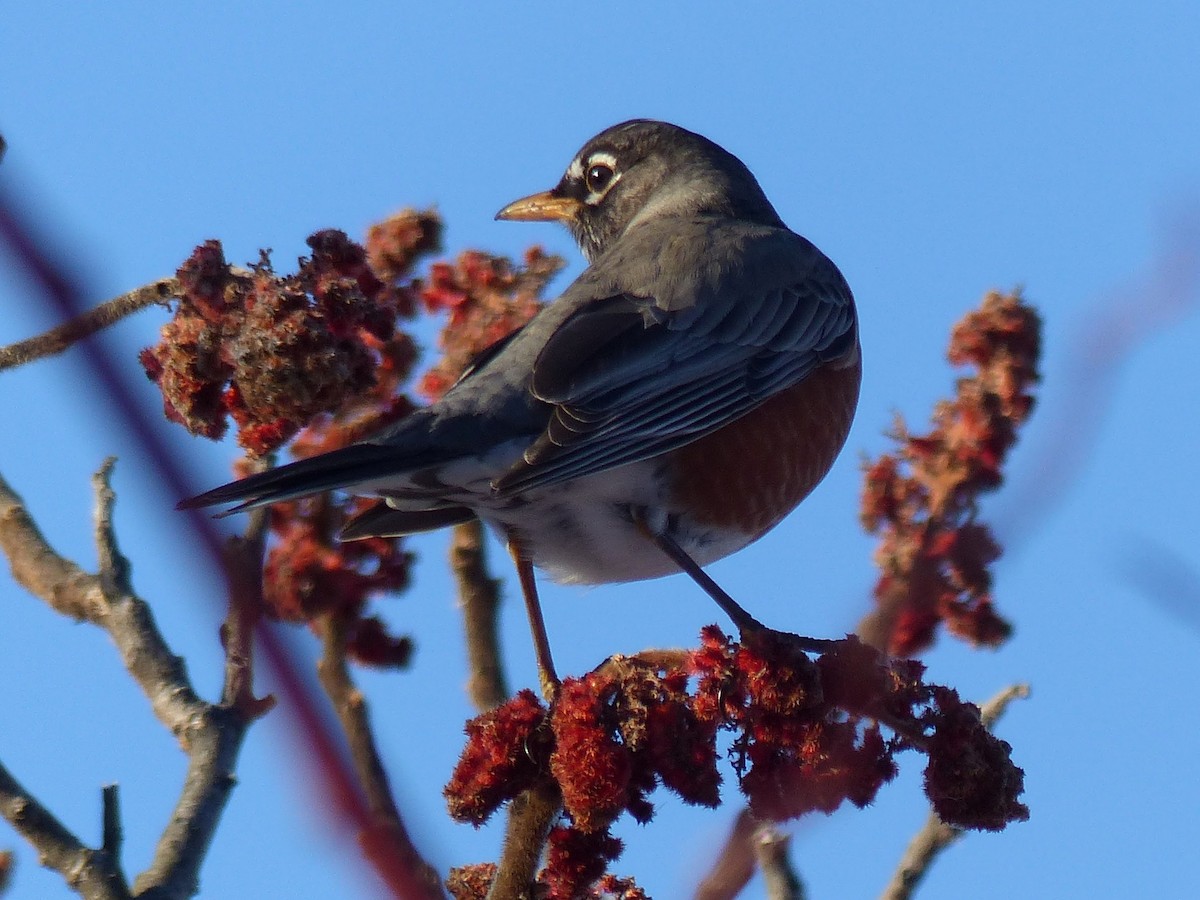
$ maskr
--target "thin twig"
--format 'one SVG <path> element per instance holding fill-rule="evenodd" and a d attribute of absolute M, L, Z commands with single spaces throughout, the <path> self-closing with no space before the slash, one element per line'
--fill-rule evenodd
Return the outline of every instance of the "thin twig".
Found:
<path fill-rule="evenodd" d="M 990 730 L 1015 699 L 1027 699 L 1031 694 L 1030 684 L 1018 683 L 1004 688 L 980 707 L 981 720 L 983 725 Z"/>
<path fill-rule="evenodd" d="M 931 812 L 920 830 L 914 835 L 881 896 L 881 900 L 908 900 L 940 854 L 963 835 L 963 830 L 942 822 L 938 816 Z M 1031 692 L 1027 684 L 1017 684 L 1005 688 L 981 707 L 981 719 L 985 727 L 991 728 L 1013 700 L 1027 698 Z"/>
<path fill-rule="evenodd" d="M 61 353 L 78 341 L 150 305 L 164 305 L 181 291 L 176 277 L 166 277 L 150 283 L 104 302 L 76 317 L 39 335 L 0 348 L 0 371 Z"/>
<path fill-rule="evenodd" d="M 753 851 L 764 878 L 765 892 L 768 900 L 804 900 L 806 893 L 802 882 L 792 866 L 788 854 L 791 838 L 772 823 L 762 823 L 755 830 L 753 837 Z"/>
<path fill-rule="evenodd" d="M 714 863 L 696 890 L 693 900 L 731 900 L 742 891 L 755 872 L 757 861 L 752 845 L 758 822 L 748 808 L 743 807 L 734 821 L 733 827 Z"/>
<path fill-rule="evenodd" d="M 190 683 L 183 660 L 172 653 L 158 628 L 149 605 L 133 592 L 130 565 L 117 546 L 112 516 L 116 497 L 109 483 L 115 459 L 109 457 L 92 479 L 95 495 L 94 530 L 100 564 L 99 573 L 93 576 L 80 572 L 91 582 L 87 595 L 94 598 L 93 615 L 88 620 L 109 632 L 127 669 L 149 699 L 157 717 L 188 748 L 188 734 L 203 727 L 209 705 L 199 698 Z"/>
<path fill-rule="evenodd" d="M 118 784 L 109 784 L 102 787 L 102 849 L 115 861 L 120 861 L 123 845 L 124 833 L 120 815 L 119 794 Z"/>
<path fill-rule="evenodd" d="M 380 865 L 398 865 L 421 880 L 424 897 L 444 897 L 438 873 L 416 850 L 396 806 L 388 777 L 377 748 L 365 698 L 352 679 L 346 660 L 347 618 L 335 610 L 324 614 L 320 620 L 323 655 L 318 663 L 318 677 L 330 700 L 349 744 L 351 757 L 362 790 L 366 797 L 370 820 L 359 836 L 359 842 L 368 856 L 377 860 Z"/>
<path fill-rule="evenodd" d="M 483 524 L 477 519 L 454 527 L 450 555 L 451 569 L 455 576 L 463 619 L 469 665 L 467 692 L 474 706 L 482 713 L 502 704 L 509 694 L 505 679 L 498 638 L 498 614 L 500 603 L 500 581 L 489 574 L 486 564 Z"/>
<path fill-rule="evenodd" d="M 262 578 L 269 513 L 264 507 L 250 512 L 245 534 L 231 539 L 226 552 L 226 568 L 230 589 L 229 608 L 221 632 L 226 658 L 222 705 L 239 709 L 251 719 L 262 715 L 274 705 L 274 697 L 256 698 L 253 693 L 253 646 L 255 630 L 262 616 Z M 266 461 L 250 461 L 250 470 L 266 469 Z"/>
<path fill-rule="evenodd" d="M 229 609 L 221 633 L 225 656 L 225 678 L 220 705 L 206 705 L 205 727 L 190 743 L 188 772 L 179 801 L 157 845 L 151 866 L 135 880 L 135 889 L 152 889 L 168 897 L 190 897 L 199 891 L 199 870 L 220 820 L 220 816 L 236 782 L 235 766 L 247 726 L 273 708 L 274 698 L 255 698 L 252 691 L 252 657 L 253 631 L 260 606 L 262 559 L 265 545 L 266 517 L 264 510 L 252 513 L 245 537 L 231 539 L 226 554 L 226 569 L 230 588 Z"/>
<path fill-rule="evenodd" d="M 534 882 L 550 828 L 562 807 L 561 797 L 555 784 L 541 783 L 513 800 L 509 808 L 502 855 L 487 900 L 532 900 Z"/>
<path fill-rule="evenodd" d="M 637 668 L 648 667 L 659 672 L 667 672 L 685 668 L 691 655 L 691 651 L 674 648 L 650 648 L 630 655 L 616 654 L 607 658 L 591 671 L 600 674 L 609 674 L 620 680 Z"/>
<path fill-rule="evenodd" d="M 40 863 L 60 873 L 71 888 L 88 900 L 129 900 L 130 895 L 115 858 L 104 852 L 88 848 L 14 778 L 4 766 L 0 763 L 0 814 L 37 850 Z"/>

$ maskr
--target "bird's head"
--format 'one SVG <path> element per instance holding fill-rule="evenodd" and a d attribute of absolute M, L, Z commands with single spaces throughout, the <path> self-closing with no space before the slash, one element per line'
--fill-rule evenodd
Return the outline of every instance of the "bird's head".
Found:
<path fill-rule="evenodd" d="M 739 159 L 702 136 L 667 123 L 648 120 L 632 120 L 609 128 L 589 140 L 573 159 L 556 187 L 512 202 L 497 214 L 497 219 L 525 221 L 560 221 L 569 228 L 586 257 L 592 261 L 634 224 L 654 219 L 678 216 L 719 215 L 762 224 L 783 224 L 751 173 Z"/>

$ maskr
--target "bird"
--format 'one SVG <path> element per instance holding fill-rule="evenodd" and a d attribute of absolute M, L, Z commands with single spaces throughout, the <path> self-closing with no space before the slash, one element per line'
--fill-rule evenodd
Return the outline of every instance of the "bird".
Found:
<path fill-rule="evenodd" d="M 685 571 L 744 629 L 760 625 L 702 570 L 760 538 L 795 508 L 826 475 L 847 439 L 858 401 L 862 369 L 858 318 L 852 292 L 837 266 L 812 243 L 786 226 L 745 163 L 700 134 L 663 122 L 636 118 L 604 130 L 583 144 L 554 188 L 509 203 L 496 214 L 498 220 L 559 222 L 568 228 L 589 264 L 573 283 L 518 330 L 489 348 L 440 399 L 359 443 L 246 477 L 181 502 L 184 508 L 237 503 L 230 513 L 337 489 L 382 499 L 346 525 L 342 539 L 407 535 L 480 519 L 497 530 L 513 554 L 531 620 L 543 687 L 556 679 L 537 599 L 534 566 L 563 583 L 596 584 L 644 580 Z"/>

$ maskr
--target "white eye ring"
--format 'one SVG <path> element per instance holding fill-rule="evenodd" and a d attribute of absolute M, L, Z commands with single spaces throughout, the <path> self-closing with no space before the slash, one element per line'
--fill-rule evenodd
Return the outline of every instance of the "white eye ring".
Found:
<path fill-rule="evenodd" d="M 588 196 L 586 200 L 589 204 L 595 204 L 608 192 L 620 177 L 616 164 L 616 159 L 610 154 L 603 152 L 596 152 L 580 163 L 578 170 L 579 176 L 588 192 Z"/>

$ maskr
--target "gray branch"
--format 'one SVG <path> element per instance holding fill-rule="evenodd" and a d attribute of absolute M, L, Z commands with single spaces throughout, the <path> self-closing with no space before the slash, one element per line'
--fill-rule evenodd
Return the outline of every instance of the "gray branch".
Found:
<path fill-rule="evenodd" d="M 96 495 L 95 532 L 100 569 L 93 575 L 57 553 L 42 534 L 17 495 L 0 476 L 0 549 L 8 558 L 15 581 L 61 614 L 102 627 L 110 635 L 126 668 L 145 694 L 157 719 L 175 735 L 190 760 L 181 795 L 162 836 L 150 867 L 137 878 L 131 894 L 119 864 L 122 836 L 115 786 L 106 788 L 103 797 L 103 844 L 98 850 L 86 846 L 0 767 L 0 811 L 37 850 L 43 863 L 61 873 L 71 887 L 90 900 L 136 897 L 169 900 L 193 896 L 199 891 L 199 870 L 233 786 L 235 766 L 246 729 L 271 704 L 251 699 L 247 690 L 216 705 L 201 700 L 192 687 L 182 659 L 171 652 L 156 625 L 150 607 L 132 588 L 130 566 L 117 545 L 112 519 L 115 497 L 109 482 L 114 460 L 107 460 L 92 480 Z M 246 667 L 245 654 L 227 654 L 227 666 Z M 235 618 L 243 605 L 233 596 L 230 617 Z M 246 583 L 246 579 L 230 578 L 230 584 Z"/>

